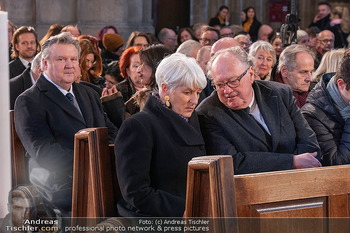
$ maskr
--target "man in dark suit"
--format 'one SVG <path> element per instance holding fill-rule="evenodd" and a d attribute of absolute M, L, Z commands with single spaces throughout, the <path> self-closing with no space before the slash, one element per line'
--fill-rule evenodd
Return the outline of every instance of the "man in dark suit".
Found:
<path fill-rule="evenodd" d="M 13 36 L 12 41 L 13 51 L 11 56 L 13 59 L 9 64 L 10 79 L 19 75 L 27 68 L 29 67 L 36 54 L 40 51 L 40 45 L 38 41 L 36 32 L 33 27 L 23 26 L 16 30 Z"/>
<path fill-rule="evenodd" d="M 29 174 L 31 182 L 51 205 L 61 211 L 64 216 L 68 216 L 71 210 L 74 139 L 75 133 L 82 129 L 92 127 L 108 127 L 109 131 L 110 141 L 114 140 L 117 132 L 116 128 L 108 119 L 104 113 L 97 93 L 89 87 L 74 82 L 77 76 L 80 50 L 79 43 L 70 33 L 66 32 L 50 38 L 42 46 L 42 64 L 43 72 L 34 86 L 27 90 L 17 98 L 15 105 L 15 127 L 20 139 L 29 155 Z"/>
<path fill-rule="evenodd" d="M 316 27 L 321 31 L 326 29 L 331 25 L 329 25 L 331 21 L 330 17 L 331 15 L 331 6 L 328 2 L 324 1 L 318 3 L 318 12 L 315 16 L 313 20 L 309 26 L 309 28 L 312 27 Z"/>
<path fill-rule="evenodd" d="M 33 60 L 32 63 L 31 67 L 26 68 L 24 72 L 21 74 L 11 79 L 10 80 L 10 109 L 13 110 L 15 102 L 18 96 L 33 85 L 34 85 L 37 80 L 42 72 L 40 67 L 41 61 L 41 53 L 38 53 Z"/>
<path fill-rule="evenodd" d="M 320 157 L 318 144 L 316 140 L 315 134 L 307 124 L 295 102 L 290 87 L 276 82 L 254 81 L 253 58 L 249 56 L 240 46 L 219 51 L 211 59 L 208 65 L 208 73 L 214 83 L 216 90 L 198 106 L 197 110 L 199 114 L 201 127 L 208 154 L 215 155 L 233 155 L 235 174 L 261 172 L 321 166 L 320 162 L 314 157 Z"/>

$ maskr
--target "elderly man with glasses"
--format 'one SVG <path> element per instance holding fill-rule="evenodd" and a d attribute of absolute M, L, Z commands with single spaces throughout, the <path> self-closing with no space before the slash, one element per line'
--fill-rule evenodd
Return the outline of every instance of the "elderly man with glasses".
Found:
<path fill-rule="evenodd" d="M 334 42 L 335 38 L 334 33 L 328 30 L 322 30 L 318 35 L 316 49 L 316 55 L 314 68 L 317 69 L 322 58 L 325 53 L 334 49 Z"/>
<path fill-rule="evenodd" d="M 208 74 L 216 90 L 198 106 L 197 110 L 199 114 L 201 127 L 206 146 L 207 154 L 212 155 L 232 155 L 235 174 L 240 174 L 284 170 L 296 168 L 319 167 L 320 151 L 315 134 L 308 125 L 297 106 L 290 87 L 276 82 L 254 81 L 253 59 L 241 47 L 238 46 L 218 51 L 211 59 L 208 64 Z"/>

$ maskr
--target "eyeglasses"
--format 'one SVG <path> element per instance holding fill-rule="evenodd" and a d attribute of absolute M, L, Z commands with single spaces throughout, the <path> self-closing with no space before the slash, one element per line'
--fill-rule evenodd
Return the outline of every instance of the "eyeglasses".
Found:
<path fill-rule="evenodd" d="M 215 88 L 213 89 L 222 90 L 225 88 L 225 84 L 226 85 L 231 88 L 235 88 L 239 86 L 240 85 L 240 81 L 247 73 L 250 67 L 250 65 L 237 79 L 228 81 L 224 83 L 214 83 L 211 85 Z"/>
<path fill-rule="evenodd" d="M 238 43 L 242 46 L 244 46 L 249 47 L 250 45 L 250 43 L 248 42 L 244 42 L 242 41 Z"/>
<path fill-rule="evenodd" d="M 199 40 L 204 42 L 205 43 L 210 43 L 211 44 L 216 42 L 218 40 L 216 39 L 212 39 L 204 38 L 200 38 Z"/>
<path fill-rule="evenodd" d="M 228 37 L 233 37 L 234 34 L 232 33 L 227 33 L 225 34 L 221 34 L 221 38 Z"/>
<path fill-rule="evenodd" d="M 173 42 L 177 40 L 178 39 L 170 38 L 166 38 L 168 39 L 173 41 Z"/>
<path fill-rule="evenodd" d="M 335 41 L 332 39 L 327 39 L 323 40 L 320 40 L 321 42 L 327 44 L 328 43 L 332 43 Z"/>

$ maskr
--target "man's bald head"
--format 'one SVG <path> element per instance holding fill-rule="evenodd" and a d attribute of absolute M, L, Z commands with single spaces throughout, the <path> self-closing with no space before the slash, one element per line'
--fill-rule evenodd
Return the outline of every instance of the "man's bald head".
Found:
<path fill-rule="evenodd" d="M 334 42 L 335 38 L 334 33 L 328 30 L 322 30 L 318 35 L 318 50 L 322 50 L 323 53 L 327 52 L 333 49 L 334 49 Z"/>
<path fill-rule="evenodd" d="M 210 55 L 213 56 L 216 52 L 220 50 L 237 46 L 241 46 L 240 45 L 236 39 L 230 37 L 226 37 L 224 38 L 223 38 L 214 43 L 212 47 L 211 46 L 211 51 Z"/>

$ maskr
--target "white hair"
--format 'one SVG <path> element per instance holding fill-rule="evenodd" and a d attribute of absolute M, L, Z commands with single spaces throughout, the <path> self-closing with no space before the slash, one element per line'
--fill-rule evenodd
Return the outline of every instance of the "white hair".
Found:
<path fill-rule="evenodd" d="M 203 47 L 199 42 L 192 40 L 188 40 L 186 41 L 185 41 L 180 45 L 176 51 L 176 53 L 181 53 L 187 55 L 185 56 L 191 57 L 193 56 L 193 52 L 196 50 L 198 51 L 199 49 Z"/>
<path fill-rule="evenodd" d="M 187 57 L 186 55 L 179 53 L 175 53 L 167 57 L 162 60 L 157 68 L 155 75 L 160 95 L 162 95 L 162 90 L 161 86 L 164 82 L 172 93 L 177 87 L 186 86 L 192 89 L 192 90 L 196 88 L 203 89 L 207 86 L 207 81 L 205 76 L 201 68 L 197 63 L 195 59 L 191 57 Z"/>
<path fill-rule="evenodd" d="M 276 64 L 276 54 L 275 50 L 272 45 L 268 42 L 260 40 L 254 42 L 251 46 L 249 50 L 249 55 L 255 57 L 258 50 L 260 49 L 267 52 L 271 54 L 273 58 L 273 65 Z"/>

